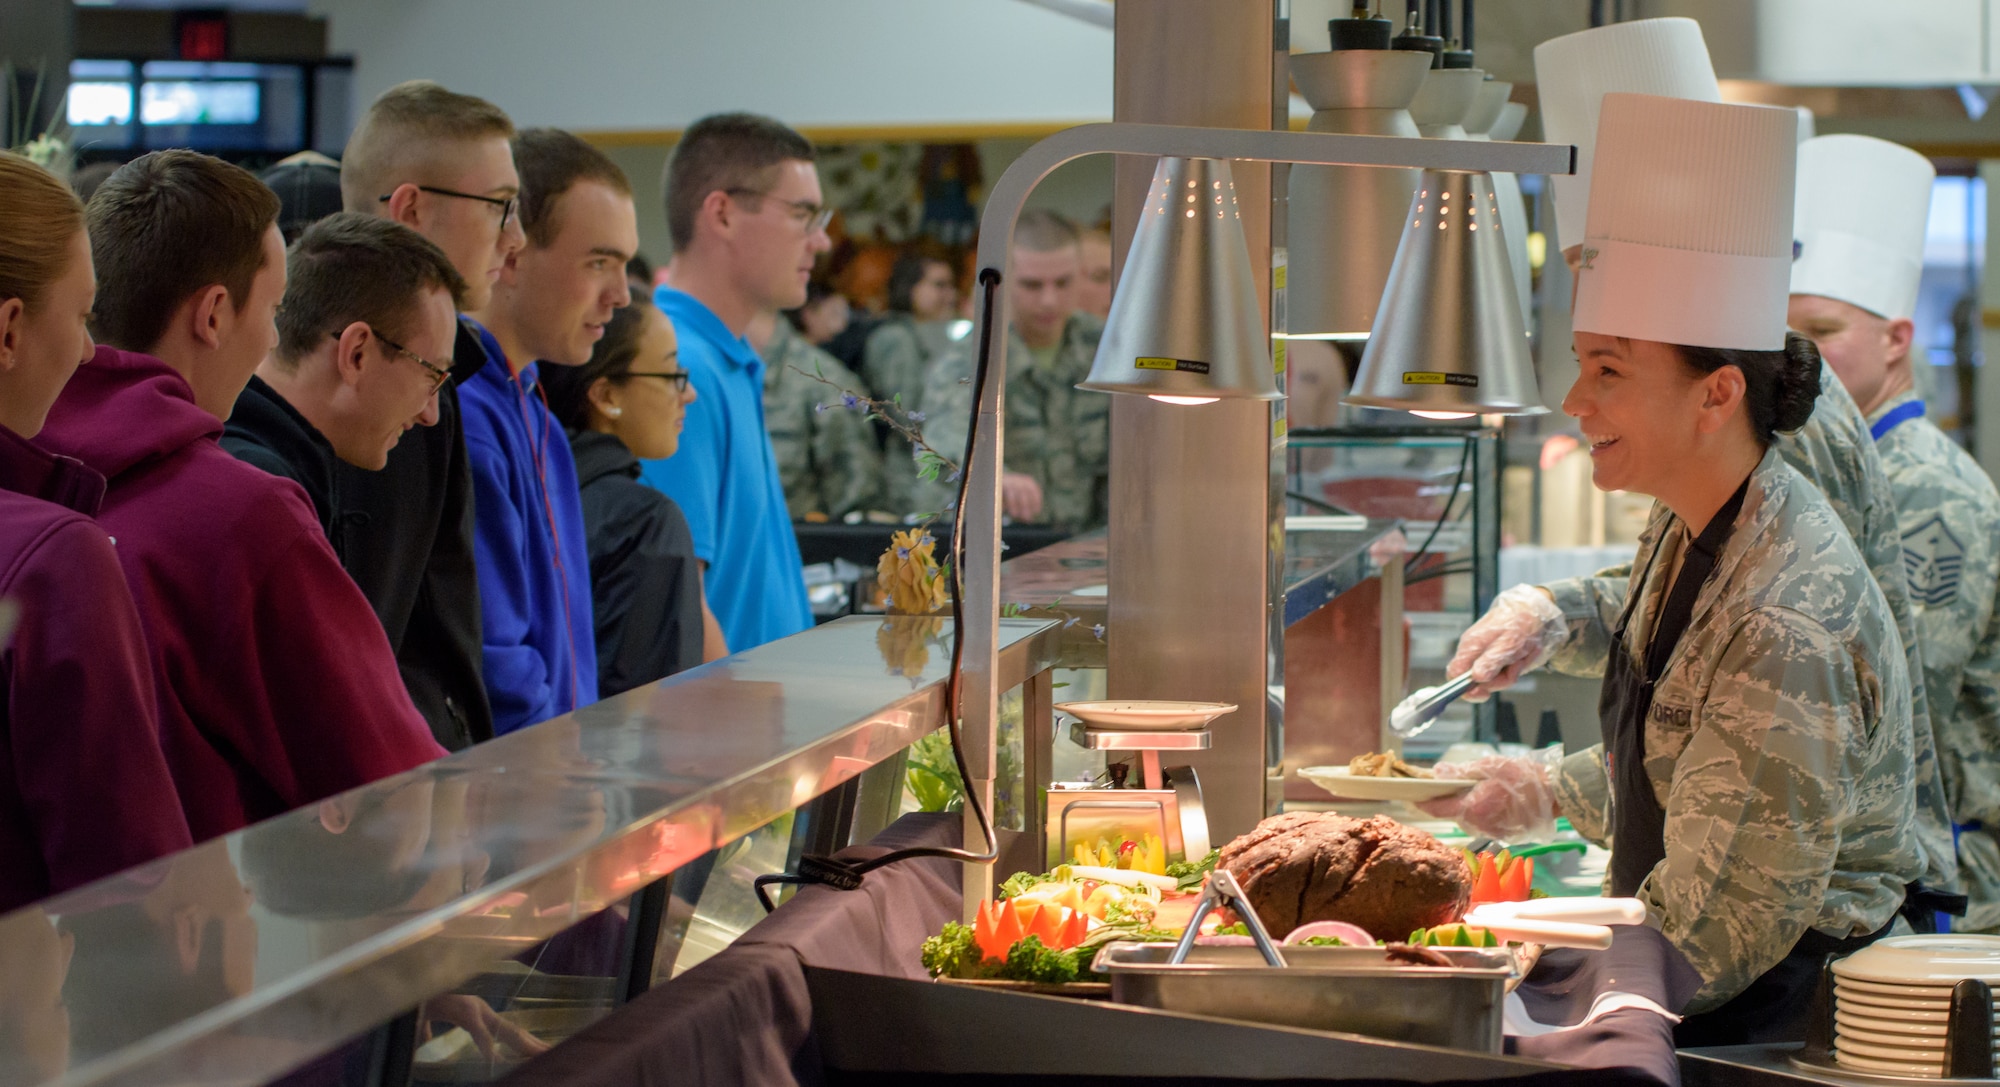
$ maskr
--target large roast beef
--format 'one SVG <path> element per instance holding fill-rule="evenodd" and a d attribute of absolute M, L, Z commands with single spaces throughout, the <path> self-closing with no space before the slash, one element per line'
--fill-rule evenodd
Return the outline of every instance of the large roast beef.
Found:
<path fill-rule="evenodd" d="M 1218 864 L 1236 876 L 1269 932 L 1277 938 L 1310 921 L 1335 920 L 1358 925 L 1380 940 L 1404 940 L 1414 929 L 1458 921 L 1469 904 L 1470 873 L 1462 856 L 1430 835 L 1383 816 L 1358 819 L 1327 813 L 1293 812 L 1269 818 L 1222 848 Z"/>

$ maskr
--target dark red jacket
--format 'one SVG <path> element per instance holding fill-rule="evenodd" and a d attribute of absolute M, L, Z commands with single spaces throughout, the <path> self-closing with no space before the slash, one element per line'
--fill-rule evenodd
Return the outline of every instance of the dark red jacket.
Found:
<path fill-rule="evenodd" d="M 112 534 L 147 633 L 167 756 L 196 842 L 422 764 L 444 753 L 409 699 L 379 621 L 332 551 L 300 486 L 237 460 L 218 445 L 223 424 L 196 404 L 187 381 L 155 357 L 102 347 L 65 389 L 37 442 L 45 449 L 78 458 L 107 477 L 109 488 L 98 522 Z"/>
<path fill-rule="evenodd" d="M 75 461 L 50 455 L 0 427 L 0 596 L 19 606 L 19 624 L 10 642 L 0 637 L 0 679 L 5 685 L 5 703 L 0 708 L 0 913 L 187 847 L 191 839 L 159 741 L 151 677 L 142 627 L 110 539 L 90 518 L 104 494 L 104 479 Z"/>

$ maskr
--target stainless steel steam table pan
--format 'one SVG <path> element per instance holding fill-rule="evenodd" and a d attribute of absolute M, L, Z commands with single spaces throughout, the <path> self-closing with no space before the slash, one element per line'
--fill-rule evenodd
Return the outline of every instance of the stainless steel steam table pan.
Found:
<path fill-rule="evenodd" d="M 1100 950 L 1095 969 L 1110 975 L 1113 1001 L 1175 1012 L 1285 1026 L 1352 1033 L 1385 1039 L 1489 1053 L 1501 1052 L 1503 999 L 1514 964 L 1505 951 L 1438 948 L 1455 964 L 1450 967 L 1395 965 L 1381 948 L 1297 946 L 1282 947 L 1286 967 L 1269 967 L 1254 946 L 1197 946 L 1183 964 L 1170 964 L 1173 943 L 1117 943 Z"/>

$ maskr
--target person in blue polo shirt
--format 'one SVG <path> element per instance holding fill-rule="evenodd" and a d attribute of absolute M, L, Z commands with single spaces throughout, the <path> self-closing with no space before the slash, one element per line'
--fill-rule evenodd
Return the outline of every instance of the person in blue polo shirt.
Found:
<path fill-rule="evenodd" d="M 688 410 L 679 449 L 671 458 L 646 463 L 641 478 L 673 498 L 689 520 L 697 557 L 706 567 L 706 594 L 731 650 L 740 651 L 803 631 L 813 625 L 796 544 L 763 415 L 764 364 L 743 336 L 755 314 L 801 306 L 816 256 L 831 248 L 812 144 L 797 132 L 770 118 L 736 112 L 702 118 L 685 132 L 666 171 L 665 202 L 674 255 L 654 301 L 676 326 L 682 361 L 698 394 Z"/>
<path fill-rule="evenodd" d="M 517 134 L 512 146 L 521 181 L 520 215 L 527 246 L 507 258 L 488 307 L 473 315 L 491 361 L 460 389 L 475 496 L 475 547 L 482 612 L 484 676 L 497 736 L 568 712 L 597 700 L 597 669 L 587 537 L 572 451 L 537 382 L 539 366 L 587 364 L 614 311 L 631 301 L 623 265 L 637 249 L 636 215 L 627 178 L 607 157 L 572 134 L 552 129 L 529 129 Z"/>

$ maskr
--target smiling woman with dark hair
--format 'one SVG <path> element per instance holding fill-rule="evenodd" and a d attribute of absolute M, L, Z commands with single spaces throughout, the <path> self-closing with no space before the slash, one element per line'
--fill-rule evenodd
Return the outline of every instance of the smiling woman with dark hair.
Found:
<path fill-rule="evenodd" d="M 702 575 L 685 517 L 671 498 L 639 482 L 640 459 L 665 459 L 677 449 L 686 407 L 696 396 L 679 364 L 673 326 L 657 308 L 639 297 L 613 315 L 587 364 L 573 368 L 552 368 L 543 379 L 551 410 L 567 430 L 576 463 L 590 558 L 600 696 L 608 697 L 727 654 L 721 631 L 703 598 Z"/>
<path fill-rule="evenodd" d="M 1509 588 L 1464 636 L 1447 672 L 1472 677 L 1480 696 L 1547 662 L 1569 674 L 1602 674 L 1601 745 L 1570 754 L 1553 773 L 1530 760 L 1491 757 L 1448 772 L 1480 780 L 1459 798 L 1426 806 L 1470 829 L 1516 842 L 1542 836 L 1558 810 L 1587 838 L 1610 847 L 1608 890 L 1644 902 L 1650 922 L 1702 979 L 1674 1034 L 1683 1047 L 1798 1040 L 1827 955 L 1847 955 L 1886 934 L 1927 863 L 1915 826 L 1913 682 L 1891 607 L 1831 505 L 1774 447 L 1778 435 L 1805 426 L 1820 394 L 1821 359 L 1810 341 L 1786 331 L 1796 129 L 1787 111 L 1627 94 L 1605 94 L 1573 322 L 1580 374 L 1562 403 L 1590 446 L 1594 484 L 1657 499 L 1628 579 L 1582 578 Z"/>

